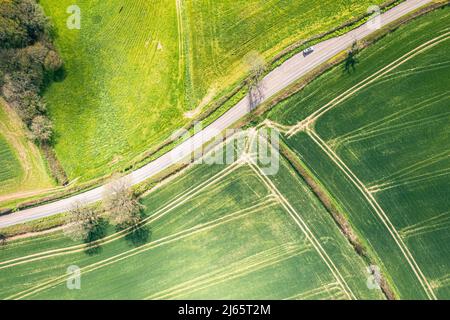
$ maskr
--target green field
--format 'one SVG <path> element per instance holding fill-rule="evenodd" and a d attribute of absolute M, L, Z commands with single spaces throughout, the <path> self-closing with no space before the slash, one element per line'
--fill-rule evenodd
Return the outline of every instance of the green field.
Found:
<path fill-rule="evenodd" d="M 231 165 L 197 165 L 152 192 L 142 200 L 146 207 L 146 225 L 149 229 L 149 238 L 138 245 L 131 245 L 132 235 L 114 233 L 111 227 L 97 254 L 87 254 L 85 246 L 68 239 L 61 231 L 41 236 L 13 241 L 0 251 L 0 298 L 29 299 L 220 299 L 348 299 L 352 298 L 383 299 L 382 291 L 367 288 L 368 275 L 365 264 L 340 232 L 329 214 L 304 183 L 287 163 L 281 161 L 279 174 L 271 178 L 261 175 L 259 167 L 246 162 L 236 162 Z M 81 290 L 68 290 L 66 270 L 71 264 L 81 268 Z"/>
<path fill-rule="evenodd" d="M 0 135 L 0 185 L 2 189 L 7 189 L 21 173 L 21 169 L 20 164 L 13 151 L 10 147 L 6 140 Z"/>
<path fill-rule="evenodd" d="M 338 67 L 317 79 L 304 90 L 274 109 L 269 116 L 273 121 L 283 124 L 286 131 L 285 139 L 338 203 L 373 254 L 402 298 L 435 298 L 448 299 L 450 295 L 450 281 L 448 270 L 450 263 L 449 239 L 450 223 L 449 179 L 450 167 L 449 139 L 450 135 L 449 89 L 450 85 L 449 34 L 450 11 L 448 7 L 422 17 L 392 33 L 359 55 L 355 71 L 347 72 Z M 307 130 L 300 126 L 296 123 L 308 123 Z"/>
<path fill-rule="evenodd" d="M 271 58 L 292 43 L 324 32 L 366 12 L 368 6 L 383 1 L 356 0 L 340 1 L 264 1 L 260 0 L 242 1 L 143 1 L 96 1 L 42 0 L 41 4 L 56 26 L 58 36 L 56 44 L 65 62 L 66 74 L 64 81 L 53 84 L 45 94 L 56 129 L 56 153 L 70 180 L 85 181 L 123 168 L 140 154 L 155 147 L 168 138 L 175 130 L 192 121 L 184 114 L 189 111 L 199 111 L 215 98 L 223 94 L 244 77 L 246 68 L 242 63 L 244 57 L 251 51 L 261 52 L 266 58 Z M 74 4 L 81 8 L 81 30 L 69 30 L 65 24 L 69 16 L 65 9 Z"/>
<path fill-rule="evenodd" d="M 14 112 L 2 105 L 0 100 L 0 205 L 14 199 L 40 192 L 53 186 L 55 184 L 49 176 L 44 162 L 37 147 L 27 139 L 26 133 L 20 120 Z"/>

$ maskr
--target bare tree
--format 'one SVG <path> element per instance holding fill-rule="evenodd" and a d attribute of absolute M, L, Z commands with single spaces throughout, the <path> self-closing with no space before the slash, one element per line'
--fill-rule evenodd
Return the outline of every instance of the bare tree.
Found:
<path fill-rule="evenodd" d="M 94 208 L 84 205 L 80 203 L 76 203 L 71 210 L 69 210 L 68 222 L 64 232 L 73 239 L 76 240 L 82 240 L 85 242 L 90 242 L 101 238 L 104 232 L 102 225 L 103 223 L 102 219 L 99 214 Z"/>
<path fill-rule="evenodd" d="M 5 99 L 16 111 L 23 121 L 32 132 L 30 138 L 42 144 L 48 143 L 52 134 L 52 126 L 47 114 L 45 102 L 40 94 L 50 85 L 52 81 L 61 79 L 64 75 L 63 62 L 52 43 L 55 30 L 39 4 L 37 0 L 22 0 L 4 1 L 0 0 L 0 93 Z"/>
<path fill-rule="evenodd" d="M 125 178 L 117 179 L 117 178 L 105 187 L 105 192 L 103 198 L 103 207 L 106 212 L 110 214 L 111 219 L 114 224 L 120 227 L 136 226 L 140 221 L 140 214 L 143 207 L 139 202 L 134 195 L 130 185 Z"/>
<path fill-rule="evenodd" d="M 249 93 L 249 101 L 250 109 L 252 109 L 260 103 L 263 98 L 263 92 L 262 81 L 264 74 L 266 70 L 266 64 L 264 58 L 254 50 L 247 55 L 245 59 L 249 69 L 249 75 L 247 79 L 247 85 Z"/>
<path fill-rule="evenodd" d="M 31 128 L 32 138 L 37 141 L 41 143 L 48 143 L 51 139 L 53 132 L 53 126 L 51 121 L 46 116 L 42 115 L 37 115 L 39 116 L 34 117 L 32 121 Z"/>

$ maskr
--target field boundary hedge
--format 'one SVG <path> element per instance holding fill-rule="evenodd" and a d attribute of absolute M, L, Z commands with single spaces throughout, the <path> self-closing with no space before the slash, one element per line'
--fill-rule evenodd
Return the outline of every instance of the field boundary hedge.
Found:
<path fill-rule="evenodd" d="M 280 153 L 292 167 L 295 171 L 305 182 L 313 193 L 326 209 L 342 233 L 354 249 L 357 254 L 369 265 L 375 265 L 376 261 L 369 252 L 352 227 L 342 212 L 343 211 L 321 183 L 310 171 L 305 165 L 285 143 L 281 140 L 280 147 Z M 383 274 L 380 280 L 380 287 L 383 293 L 388 300 L 396 300 L 398 299 L 386 278 Z"/>

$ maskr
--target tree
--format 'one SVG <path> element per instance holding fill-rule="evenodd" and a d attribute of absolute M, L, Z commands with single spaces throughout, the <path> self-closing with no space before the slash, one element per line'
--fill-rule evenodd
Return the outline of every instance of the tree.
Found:
<path fill-rule="evenodd" d="M 37 115 L 39 116 L 34 117 L 30 128 L 31 130 L 33 139 L 39 142 L 40 143 L 48 143 L 51 139 L 53 132 L 53 126 L 51 122 L 47 117 L 42 115 Z"/>
<path fill-rule="evenodd" d="M 45 58 L 44 63 L 44 67 L 46 71 L 53 73 L 59 70 L 63 66 L 63 62 L 59 55 L 56 51 L 52 50 L 49 50 Z"/>
<path fill-rule="evenodd" d="M 263 79 L 264 74 L 266 70 L 266 64 L 264 58 L 260 54 L 255 51 L 251 51 L 246 57 L 246 61 L 249 69 L 249 75 L 247 79 L 247 85 L 249 93 L 249 104 L 251 109 L 257 106 L 261 101 L 263 97 L 262 86 L 261 80 Z"/>
<path fill-rule="evenodd" d="M 103 208 L 110 216 L 117 229 L 121 230 L 128 229 L 125 238 L 132 246 L 140 246 L 147 242 L 151 234 L 150 227 L 141 224 L 142 211 L 144 206 L 140 204 L 138 200 L 135 196 L 130 186 L 129 181 L 124 178 L 120 179 L 116 178 L 106 187 L 103 199 Z"/>
<path fill-rule="evenodd" d="M 52 27 L 39 4 L 34 0 L 0 0 L 0 93 L 15 110 L 32 133 L 30 137 L 38 143 L 48 143 L 51 139 L 53 130 L 51 121 L 46 116 L 46 104 L 40 94 L 51 82 L 63 75 L 63 62 L 51 42 Z"/>
<path fill-rule="evenodd" d="M 31 78 L 31 74 L 26 74 L 22 72 L 14 72 L 16 73 L 9 74 L 4 77 L 4 84 L 1 92 L 7 102 L 16 110 L 18 114 L 25 123 L 30 126 L 34 117 L 38 115 L 46 112 L 46 102 L 38 95 L 38 89 Z"/>
<path fill-rule="evenodd" d="M 33 0 L 12 0 L 8 1 L 2 1 L 0 8 L 0 48 L 16 48 L 26 46 L 36 41 L 40 38 L 48 35 L 51 27 L 48 20 L 43 12 L 42 7 Z"/>
<path fill-rule="evenodd" d="M 75 240 L 82 240 L 87 243 L 97 240 L 104 236 L 105 232 L 104 227 L 104 222 L 97 211 L 93 208 L 80 203 L 76 203 L 73 207 L 68 213 L 68 221 L 67 225 L 65 229 L 65 234 L 69 236 Z"/>
<path fill-rule="evenodd" d="M 42 8 L 35 0 L 14 0 L 19 3 L 20 13 L 21 11 L 22 22 L 27 30 L 29 36 L 31 41 L 35 41 L 44 36 L 48 36 L 49 30 L 51 26 L 47 17 L 46 17 Z"/>
<path fill-rule="evenodd" d="M 47 45 L 43 42 L 38 42 L 25 48 L 17 51 L 17 52 L 23 56 L 22 69 L 29 68 L 35 66 L 39 66 L 40 68 L 44 68 L 45 60 L 50 51 Z"/>
<path fill-rule="evenodd" d="M 20 27 L 20 25 L 18 21 L 11 18 L 4 16 L 2 13 L 0 16 L 0 48 L 11 48 L 21 46 L 25 42 L 27 37 L 26 30 Z M 2 5 L 3 7 L 3 2 Z"/>
<path fill-rule="evenodd" d="M 136 198 L 127 180 L 123 178 L 120 179 L 116 179 L 106 186 L 105 192 L 103 198 L 103 208 L 110 216 L 113 223 L 120 228 L 135 226 L 141 221 L 141 211 L 143 207 Z"/>

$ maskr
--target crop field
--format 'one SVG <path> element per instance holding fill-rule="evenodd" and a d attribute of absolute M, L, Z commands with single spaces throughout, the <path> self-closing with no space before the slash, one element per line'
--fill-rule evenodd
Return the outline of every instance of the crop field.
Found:
<path fill-rule="evenodd" d="M 448 107 L 450 102 L 449 54 L 450 34 L 450 11 L 448 7 L 426 15 L 401 28 L 358 55 L 355 71 L 338 67 L 319 78 L 304 90 L 273 110 L 269 118 L 285 131 L 285 140 L 337 202 L 379 263 L 400 298 L 413 298 L 448 299 L 450 295 L 450 253 L 448 245 L 450 232 L 450 201 L 448 195 L 450 188 L 450 112 Z"/>
<path fill-rule="evenodd" d="M 196 165 L 142 198 L 146 207 L 145 230 L 146 238 L 141 232 L 138 241 L 130 231 L 116 232 L 109 226 L 107 236 L 101 240 L 95 253 L 87 253 L 85 245 L 71 241 L 60 231 L 36 237 L 15 240 L 0 251 L 0 298 L 29 299 L 100 299 L 113 298 L 136 299 L 261 299 L 265 298 L 282 299 L 383 299 L 381 291 L 367 287 L 368 275 L 365 264 L 340 232 L 329 214 L 310 190 L 285 161 L 281 161 L 279 174 L 272 177 L 262 175 L 260 166 L 246 158 L 242 158 L 229 165 Z M 69 266 L 78 266 L 81 270 L 81 290 L 69 290 L 66 285 L 67 276 L 66 271 Z"/>
<path fill-rule="evenodd" d="M 154 148 L 167 139 L 177 129 L 192 121 L 190 117 L 218 96 L 222 95 L 245 76 L 244 58 L 250 51 L 257 51 L 267 58 L 271 58 L 292 43 L 326 31 L 366 12 L 367 7 L 383 1 L 364 0 L 338 1 L 264 1 L 260 0 L 242 1 L 173 1 L 153 0 L 97 1 L 41 0 L 41 4 L 56 26 L 57 34 L 56 44 L 65 62 L 65 80 L 52 84 L 45 94 L 56 131 L 56 153 L 70 180 L 85 181 L 123 168 L 143 152 Z M 67 8 L 75 3 L 80 9 L 81 29 L 69 29 Z"/>
<path fill-rule="evenodd" d="M 0 204 L 4 203 L 22 195 L 30 194 L 41 191 L 54 185 L 54 183 L 48 175 L 45 165 L 37 148 L 32 143 L 28 141 L 20 121 L 14 113 L 3 108 L 7 108 L 0 103 Z"/>

